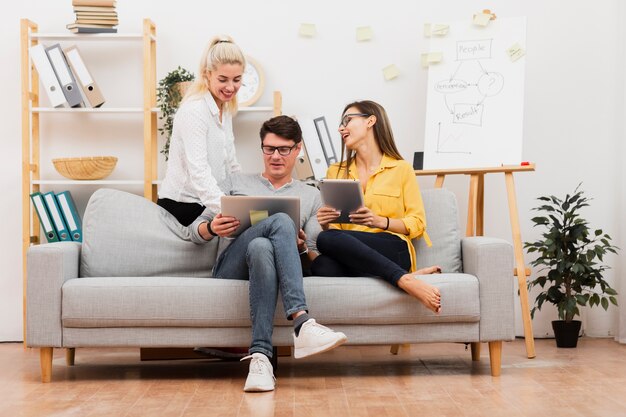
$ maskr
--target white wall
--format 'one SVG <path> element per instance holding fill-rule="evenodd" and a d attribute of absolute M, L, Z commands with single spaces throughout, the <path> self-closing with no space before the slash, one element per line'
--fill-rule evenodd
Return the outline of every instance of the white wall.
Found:
<path fill-rule="evenodd" d="M 239 6 L 178 0 L 176 4 L 139 0 L 118 2 L 121 32 L 141 32 L 141 18 L 150 17 L 157 25 L 157 78 L 180 65 L 195 72 L 200 53 L 209 37 L 218 33 L 228 33 L 262 65 L 266 74 L 266 91 L 258 105 L 270 105 L 273 89 L 283 91 L 283 113 L 305 116 L 325 115 L 331 128 L 337 125 L 343 105 L 355 99 L 374 99 L 387 107 L 402 154 L 410 161 L 414 150 L 422 150 L 427 73 L 419 65 L 419 55 L 428 45 L 422 35 L 423 23 L 471 18 L 472 13 L 482 9 L 486 3 L 477 1 L 327 1 L 241 1 Z M 624 208 L 624 181 L 618 181 L 619 153 L 623 135 L 624 63 L 621 18 L 624 11 L 617 0 L 591 2 L 549 1 L 493 1 L 488 5 L 500 16 L 528 16 L 523 160 L 537 162 L 537 171 L 516 176 L 522 232 L 525 241 L 538 237 L 529 220 L 535 197 L 546 193 L 561 194 L 571 191 L 581 180 L 595 204 L 586 213 L 593 226 L 601 227 L 619 239 L 624 235 L 619 204 Z M 0 48 L 5 99 L 0 102 L 6 144 L 0 179 L 4 196 L 0 211 L 6 238 L 0 242 L 0 340 L 21 340 L 21 211 L 19 51 L 19 18 L 26 17 L 38 23 L 42 32 L 61 32 L 73 18 L 70 2 L 32 0 L 5 11 L 2 18 Z M 141 120 L 112 117 L 88 121 L 69 115 L 42 115 L 43 172 L 55 175 L 49 160 L 54 157 L 111 153 L 121 158 L 111 178 L 138 177 L 141 173 Z M 84 48 L 110 105 L 141 105 L 140 44 L 104 45 L 94 50 Z M 511 240 L 503 178 L 495 176 L 486 178 L 485 233 Z M 239 156 L 247 170 L 259 170 L 257 130 L 261 121 L 269 115 L 241 114 L 235 126 Z M 596 310 L 584 313 L 586 334 L 601 336 L 612 335 L 616 328 L 616 312 Z M 464 219 L 468 178 L 448 178 L 445 184 L 458 194 Z M 551 334 L 549 322 L 556 315 L 548 308 L 534 318 L 535 335 Z M 366 43 L 355 43 L 355 26 L 371 25 L 375 39 Z M 316 23 L 319 35 L 311 40 L 297 37 L 300 22 Z M 394 62 L 403 74 L 389 83 L 382 78 L 381 68 Z M 612 283 L 625 266 L 612 257 L 609 279 Z M 81 208 L 93 188 L 73 188 Z M 433 178 L 423 178 L 422 188 L 431 188 Z M 118 68 L 128 74 L 127 78 L 116 77 Z M 518 334 L 522 333 L 518 314 Z"/>

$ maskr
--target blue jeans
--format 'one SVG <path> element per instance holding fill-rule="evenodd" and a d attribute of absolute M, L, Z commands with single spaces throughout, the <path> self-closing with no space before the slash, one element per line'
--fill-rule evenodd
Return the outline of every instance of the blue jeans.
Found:
<path fill-rule="evenodd" d="M 249 280 L 249 297 L 252 327 L 252 342 L 249 353 L 258 352 L 272 358 L 272 343 L 273 323 L 279 288 L 287 318 L 299 311 L 307 310 L 303 287 L 302 268 L 296 242 L 297 229 L 290 217 L 283 213 L 278 213 L 260 222 L 246 230 L 233 241 L 220 256 L 214 268 L 213 274 L 215 278 Z"/>

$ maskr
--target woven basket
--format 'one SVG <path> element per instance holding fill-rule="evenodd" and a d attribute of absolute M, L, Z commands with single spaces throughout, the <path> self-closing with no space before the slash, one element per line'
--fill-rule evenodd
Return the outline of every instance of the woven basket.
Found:
<path fill-rule="evenodd" d="M 67 178 L 75 180 L 96 180 L 106 178 L 113 170 L 119 158 L 111 156 L 96 156 L 94 157 L 86 157 L 64 158 L 53 159 L 52 161 L 55 168 L 60 174 Z"/>

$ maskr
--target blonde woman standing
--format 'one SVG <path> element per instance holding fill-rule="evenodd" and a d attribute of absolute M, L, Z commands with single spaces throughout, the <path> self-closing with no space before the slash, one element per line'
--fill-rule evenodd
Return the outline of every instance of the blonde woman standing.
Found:
<path fill-rule="evenodd" d="M 241 169 L 236 157 L 232 124 L 232 116 L 237 110 L 237 93 L 241 85 L 243 73 L 246 63 L 243 52 L 229 36 L 217 36 L 210 41 L 202 55 L 197 78 L 185 95 L 174 119 L 169 156 L 165 177 L 159 191 L 157 204 L 169 211 L 183 226 L 189 226 L 205 209 L 215 216 L 220 210 L 220 196 L 224 194 L 231 174 Z M 201 230 L 216 235 L 210 228 L 210 223 L 202 223 Z"/>

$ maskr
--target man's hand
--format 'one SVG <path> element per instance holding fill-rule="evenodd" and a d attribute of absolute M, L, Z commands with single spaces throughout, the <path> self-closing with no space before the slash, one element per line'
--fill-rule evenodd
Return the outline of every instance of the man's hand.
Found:
<path fill-rule="evenodd" d="M 221 237 L 228 237 L 234 233 L 240 224 L 239 220 L 237 218 L 230 216 L 224 216 L 220 213 L 215 216 L 215 218 L 211 221 L 210 226 L 211 230 L 216 234 Z"/>
<path fill-rule="evenodd" d="M 308 248 L 306 244 L 306 235 L 302 228 L 300 229 L 297 236 L 297 242 L 298 252 L 302 254 L 308 250 Z"/>

